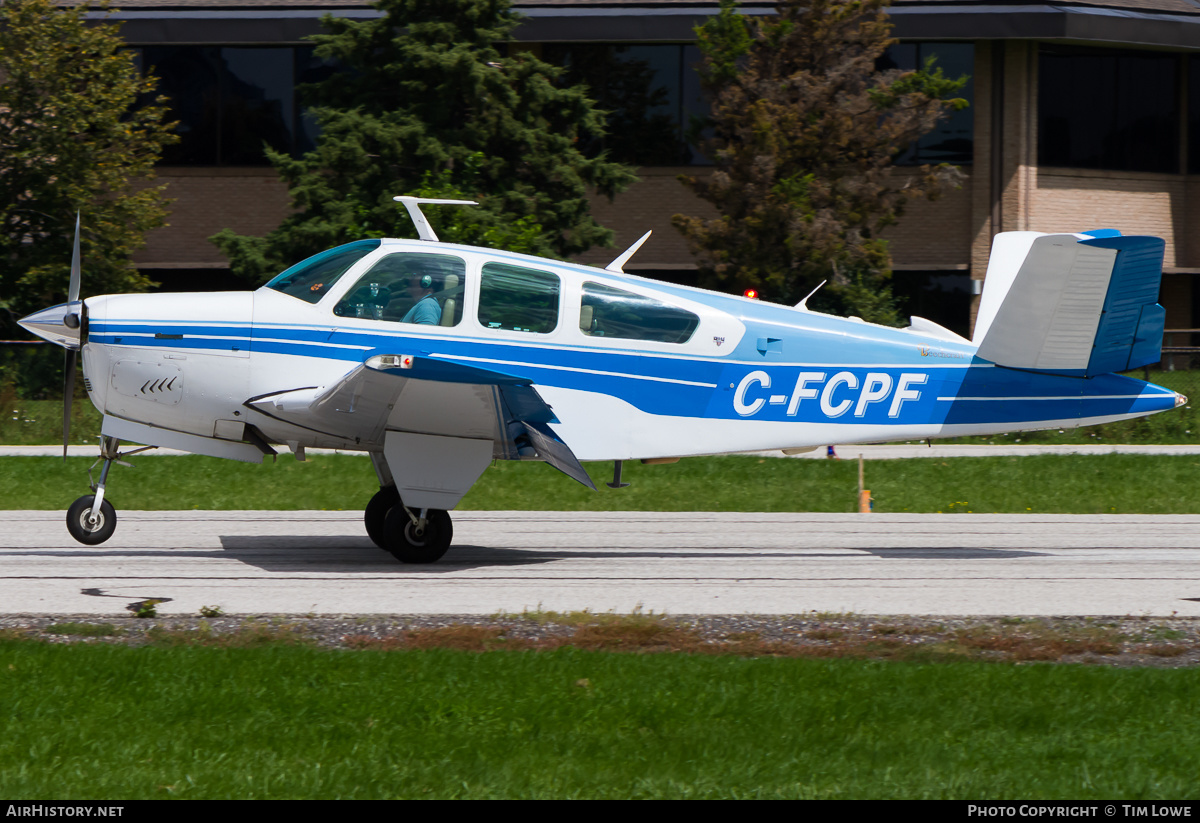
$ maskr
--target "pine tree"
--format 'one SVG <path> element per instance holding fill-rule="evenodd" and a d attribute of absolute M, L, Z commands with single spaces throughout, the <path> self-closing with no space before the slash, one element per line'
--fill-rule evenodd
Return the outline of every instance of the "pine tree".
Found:
<path fill-rule="evenodd" d="M 174 141 L 160 104 L 136 105 L 152 96 L 156 80 L 143 77 L 114 24 L 85 24 L 86 4 L 61 9 L 51 0 L 6 0 L 0 7 L 0 227 L 0 300 L 6 337 L 20 333 L 13 320 L 25 313 L 66 300 L 73 231 L 77 211 L 82 214 L 83 295 L 144 290 L 151 282 L 134 268 L 130 255 L 144 244 L 144 233 L 166 222 L 166 204 L 161 187 L 146 187 L 163 146 Z"/>
<path fill-rule="evenodd" d="M 525 51 L 502 52 L 519 20 L 506 0 L 377 0 L 383 17 L 365 22 L 325 17 L 328 33 L 314 37 L 317 55 L 335 62 L 340 70 L 304 92 L 321 132 L 315 149 L 297 158 L 267 151 L 272 163 L 289 187 L 294 214 L 265 238 L 240 237 L 228 229 L 213 239 L 230 258 L 234 273 L 257 282 L 305 256 L 343 242 L 371 236 L 415 236 L 410 220 L 391 197 L 404 194 L 479 200 L 479 207 L 427 207 L 440 239 L 562 257 L 611 242 L 611 233 L 590 218 L 588 196 L 591 189 L 610 197 L 633 181 L 632 171 L 601 156 L 586 158 L 577 147 L 578 135 L 602 133 L 604 119 L 581 88 L 563 82 L 563 72 Z"/>
<path fill-rule="evenodd" d="M 766 299 L 794 303 L 826 279 L 840 307 L 875 322 L 894 323 L 897 317 L 888 282 L 891 270 L 886 246 L 878 232 L 897 221 L 906 202 L 916 197 L 933 198 L 962 177 L 956 168 L 946 165 L 898 171 L 893 158 L 934 127 L 946 111 L 967 105 L 953 95 L 967 79 L 949 80 L 930 62 L 921 71 L 877 70 L 877 62 L 892 42 L 883 0 L 784 0 L 771 18 L 739 15 L 734 0 L 723 0 L 720 13 L 697 28 L 698 44 L 704 56 L 700 82 L 712 102 L 711 135 L 703 149 L 716 165 L 712 176 L 680 178 L 721 213 L 715 220 L 676 215 L 673 222 L 689 241 L 700 262 L 702 285 L 728 290 L 757 289 Z"/>

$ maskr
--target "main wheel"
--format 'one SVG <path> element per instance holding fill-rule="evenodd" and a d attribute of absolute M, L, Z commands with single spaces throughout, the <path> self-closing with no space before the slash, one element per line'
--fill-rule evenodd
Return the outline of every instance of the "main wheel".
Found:
<path fill-rule="evenodd" d="M 86 495 L 77 499 L 68 509 L 66 521 L 69 532 L 78 542 L 88 545 L 97 545 L 109 539 L 114 532 L 117 520 L 115 510 L 108 500 L 103 500 L 96 519 L 92 520 L 91 511 L 94 501 L 94 495 Z"/>
<path fill-rule="evenodd" d="M 449 548 L 453 534 L 452 522 L 449 513 L 443 510 L 428 509 L 425 529 L 420 533 L 403 507 L 396 505 L 388 514 L 385 521 L 385 549 L 403 563 L 432 563 L 441 558 Z"/>
<path fill-rule="evenodd" d="M 387 486 L 380 489 L 371 499 L 365 508 L 364 519 L 366 530 L 370 538 L 378 547 L 387 550 L 385 535 L 385 522 L 388 514 L 392 509 L 400 504 L 400 496 L 394 486 Z"/>

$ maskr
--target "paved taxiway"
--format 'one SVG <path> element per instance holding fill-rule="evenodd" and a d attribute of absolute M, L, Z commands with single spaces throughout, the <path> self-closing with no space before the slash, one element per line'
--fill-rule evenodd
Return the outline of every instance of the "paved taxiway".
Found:
<path fill-rule="evenodd" d="M 683 614 L 839 612 L 940 615 L 1200 615 L 1200 515 L 1021 515 L 465 512 L 455 513 L 455 545 L 439 564 L 403 566 L 369 543 L 358 512 L 122 512 L 113 540 L 96 548 L 81 547 L 68 536 L 61 512 L 9 511 L 0 541 L 0 613 L 124 614 L 127 604 L 149 598 L 169 598 L 159 612 L 195 615 L 202 605 L 219 605 L 226 613 L 407 614 L 485 614 L 531 610 L 650 611 Z"/>

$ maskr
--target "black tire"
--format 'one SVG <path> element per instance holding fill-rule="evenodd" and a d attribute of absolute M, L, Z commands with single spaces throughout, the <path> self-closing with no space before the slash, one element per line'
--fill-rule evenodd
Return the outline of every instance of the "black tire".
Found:
<path fill-rule="evenodd" d="M 387 486 L 380 489 L 371 499 L 365 508 L 364 519 L 366 530 L 370 538 L 378 547 L 387 550 L 385 524 L 388 513 L 395 507 L 400 504 L 400 496 L 394 486 Z"/>
<path fill-rule="evenodd" d="M 452 521 L 447 511 L 434 509 L 428 510 L 424 534 L 416 535 L 416 526 L 402 506 L 394 506 L 387 516 L 385 523 L 385 549 L 403 563 L 419 564 L 436 562 L 446 553 L 452 540 L 453 532 Z"/>
<path fill-rule="evenodd" d="M 106 498 L 102 501 L 99 513 L 99 522 L 93 524 L 88 522 L 95 495 L 86 495 L 77 499 L 68 509 L 66 523 L 71 536 L 79 542 L 86 545 L 97 545 L 109 539 L 115 531 L 117 519 L 115 510 Z"/>

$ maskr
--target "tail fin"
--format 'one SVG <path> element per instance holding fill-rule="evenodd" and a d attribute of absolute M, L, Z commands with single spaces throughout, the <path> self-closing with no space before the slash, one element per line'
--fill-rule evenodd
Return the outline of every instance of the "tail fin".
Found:
<path fill-rule="evenodd" d="M 1156 302 L 1161 279 L 1165 242 L 1156 237 L 1122 236 L 1111 229 L 1082 234 L 1044 234 L 1033 232 L 1009 232 L 995 236 L 974 335 L 979 357 L 1003 366 L 1077 376 L 1085 376 L 1127 370 L 1159 361 L 1165 321 L 1165 309 Z"/>

